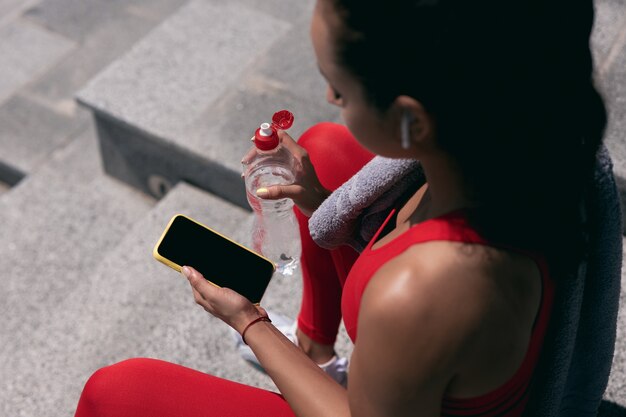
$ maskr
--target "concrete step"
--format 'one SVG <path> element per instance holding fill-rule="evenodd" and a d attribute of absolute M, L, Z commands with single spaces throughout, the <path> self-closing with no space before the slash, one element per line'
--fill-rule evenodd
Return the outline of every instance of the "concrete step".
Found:
<path fill-rule="evenodd" d="M 0 26 L 7 24 L 12 22 L 18 17 L 28 8 L 34 4 L 39 0 L 2 0 L 0 3 Z"/>
<path fill-rule="evenodd" d="M 22 17 L 31 24 L 51 31 L 73 41 L 76 45 L 74 49 L 41 77 L 34 80 L 26 87 L 24 94 L 60 112 L 71 114 L 76 111 L 75 94 L 90 79 L 125 52 L 159 23 L 176 11 L 187 0 L 131 0 L 127 1 L 115 0 L 44 0 L 29 8 Z"/>
<path fill-rule="evenodd" d="M 0 68 L 0 102 L 4 101 L 16 91 L 47 70 L 57 62 L 75 46 L 71 40 L 32 25 L 20 19 L 0 27 L 0 52 L 3 58 Z"/>
<path fill-rule="evenodd" d="M 81 285 L 108 252 L 115 247 L 134 222 L 154 205 L 154 200 L 103 173 L 100 165 L 94 129 L 88 129 L 64 147 L 52 153 L 47 161 L 17 185 L 0 197 L 0 254 L 0 268 L 2 272 L 0 290 L 0 371 L 2 388 L 0 388 L 0 416 L 49 415 L 54 408 L 41 409 L 36 413 L 27 412 L 40 395 L 46 396 L 46 386 L 54 385 L 59 373 L 50 373 L 45 369 L 57 362 L 51 357 L 49 363 L 30 364 L 22 353 L 28 350 L 45 351 L 51 324 L 49 320 L 52 314 L 60 308 L 73 290 Z M 30 386 L 21 384 L 20 380 L 27 375 L 38 375 L 45 379 Z"/>
<path fill-rule="evenodd" d="M 10 185 L 4 182 L 1 182 L 0 180 L 0 195 L 4 194 L 5 193 L 10 189 Z"/>
<path fill-rule="evenodd" d="M 604 396 L 605 399 L 620 405 L 622 414 L 615 414 L 615 416 L 621 416 L 626 415 L 626 338 L 626 268 L 622 268 L 622 276 L 621 285 L 622 289 L 620 297 L 620 307 L 618 316 L 615 351 L 612 367 L 607 389 Z M 624 250 L 623 258 L 626 259 L 626 239 L 623 240 Z M 609 413 L 607 417 L 613 416 Z M 604 416 L 600 413 L 599 416 Z"/>
<path fill-rule="evenodd" d="M 244 188 L 239 187 L 240 161 L 250 145 L 249 139 L 260 122 L 268 120 L 276 109 L 289 108 L 295 113 L 297 127 L 292 130 L 296 137 L 305 128 L 319 121 L 337 119 L 337 110 L 324 103 L 324 83 L 317 70 L 308 35 L 308 23 L 312 1 L 294 3 L 287 0 L 277 0 L 261 6 L 257 2 L 243 1 L 224 2 L 192 0 L 140 42 L 128 53 L 97 76 L 77 95 L 79 101 L 94 112 L 107 172 L 159 198 L 175 183 L 184 180 L 246 208 Z M 283 20 L 280 13 L 268 13 L 268 8 L 275 10 L 288 10 L 292 20 Z"/>
<path fill-rule="evenodd" d="M 71 128 L 69 120 L 21 97 L 16 96 L 19 90 L 51 68 L 74 48 L 74 42 L 18 19 L 4 25 L 0 25 L 0 54 L 3 58 L 0 62 L 0 180 L 13 186 L 39 164 L 58 146 L 62 145 L 67 138 L 67 131 Z"/>
<path fill-rule="evenodd" d="M 77 106 L 73 96 L 88 80 L 127 50 L 186 0 L 130 1 L 70 0 L 52 0 L 32 1 L 0 0 L 0 54 L 4 57 L 0 62 L 0 181 L 13 185 L 41 164 L 56 148 L 64 145 L 72 134 L 92 122 L 89 112 Z"/>
<path fill-rule="evenodd" d="M 605 73 L 607 68 L 611 63 L 613 59 L 614 49 L 615 45 L 620 43 L 620 39 L 622 35 L 623 28 L 626 23 L 626 3 L 622 0 L 594 0 L 594 7 L 595 12 L 594 23 L 591 39 L 591 45 L 595 63 L 599 73 Z"/>
<path fill-rule="evenodd" d="M 594 54 L 597 84 L 604 97 L 608 112 L 609 120 L 604 139 L 614 162 L 614 171 L 621 196 L 624 218 L 624 222 L 626 226 L 626 1 L 600 0 L 595 2 L 596 14 L 593 35 L 591 39 L 591 43 Z"/>
<path fill-rule="evenodd" d="M 14 185 L 45 162 L 55 150 L 64 147 L 77 133 L 86 129 L 91 122 L 88 117 L 80 120 L 56 112 L 21 94 L 16 94 L 0 106 L 0 180 L 10 185 Z"/>
<path fill-rule="evenodd" d="M 231 336 L 226 325 L 211 317 L 195 305 L 188 284 L 180 275 L 152 258 L 151 251 L 170 217 L 176 213 L 185 213 L 243 243 L 247 242 L 248 231 L 251 224 L 251 213 L 184 183 L 180 183 L 146 216 L 134 226 L 114 250 L 103 256 L 99 266 L 83 272 L 81 278 L 68 292 L 64 300 L 48 312 L 48 317 L 44 331 L 33 332 L 20 345 L 19 360 L 0 360 L 10 378 L 0 383 L 0 404 L 5 404 L 2 415 L 15 415 L 18 410 L 27 411 L 27 415 L 40 415 L 45 409 L 46 415 L 71 416 L 83 385 L 91 373 L 102 366 L 131 357 L 153 357 L 170 361 L 226 378 L 270 389 L 274 388 L 271 380 L 245 363 L 234 350 Z M 294 317 L 298 309 L 301 289 L 300 276 L 287 277 L 275 275 L 261 305 Z M 343 329 L 340 351 L 346 355 L 349 345 Z M 28 389 L 29 399 L 19 395 Z"/>

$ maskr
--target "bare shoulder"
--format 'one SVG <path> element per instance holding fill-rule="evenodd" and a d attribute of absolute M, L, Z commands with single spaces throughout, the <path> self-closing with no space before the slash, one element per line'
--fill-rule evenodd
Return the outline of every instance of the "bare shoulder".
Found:
<path fill-rule="evenodd" d="M 394 308 L 405 313 L 412 312 L 419 315 L 421 311 L 453 311 L 456 320 L 463 316 L 462 322 L 469 325 L 474 320 L 482 321 L 485 316 L 504 306 L 516 305 L 515 298 L 525 304 L 527 297 L 538 292 L 540 286 L 539 271 L 533 259 L 517 253 L 484 245 L 458 242 L 440 241 L 433 241 L 421 244 L 414 245 L 382 266 L 369 283 L 364 297 L 372 306 L 379 303 L 388 311 L 393 312 Z"/>
<path fill-rule="evenodd" d="M 420 244 L 386 263 L 371 279 L 362 297 L 358 321 L 358 335 L 352 355 L 349 386 L 352 407 L 368 409 L 393 409 L 392 415 L 414 415 L 414 409 L 420 409 L 424 416 L 440 416 L 441 399 L 464 361 L 461 354 L 471 342 L 472 337 L 485 314 L 486 294 L 489 290 L 485 283 L 476 282 L 470 285 L 464 277 L 466 272 L 457 261 L 450 258 L 454 255 L 451 247 L 429 244 L 427 248 Z"/>
<path fill-rule="evenodd" d="M 484 352 L 507 358 L 503 365 L 507 371 L 514 370 L 523 355 L 539 300 L 540 284 L 535 263 L 526 257 L 487 246 L 443 241 L 434 241 L 413 246 L 381 267 L 368 284 L 362 299 L 358 325 L 358 338 L 372 345 L 378 343 L 379 347 L 369 347 L 370 351 L 379 355 L 401 355 L 402 362 L 391 366 L 409 382 L 424 378 L 431 383 L 439 380 L 439 389 L 449 392 L 451 387 L 464 394 L 468 393 L 467 386 L 481 379 L 485 381 L 479 388 L 495 385 L 508 375 L 485 375 L 485 369 L 494 358 Z M 379 344 L 386 339 L 389 343 Z"/>
<path fill-rule="evenodd" d="M 446 334 L 455 334 L 460 343 L 464 334 L 472 335 L 475 326 L 481 325 L 485 316 L 493 310 L 493 304 L 498 289 L 496 275 L 497 264 L 505 261 L 496 259 L 499 254 L 490 252 L 489 248 L 461 243 L 442 241 L 436 241 L 413 246 L 384 265 L 379 269 L 369 283 L 363 297 L 361 308 L 372 311 L 384 318 L 411 328 L 418 326 L 434 326 L 441 329 L 447 329 Z M 452 340 L 441 340 L 448 345 Z"/>

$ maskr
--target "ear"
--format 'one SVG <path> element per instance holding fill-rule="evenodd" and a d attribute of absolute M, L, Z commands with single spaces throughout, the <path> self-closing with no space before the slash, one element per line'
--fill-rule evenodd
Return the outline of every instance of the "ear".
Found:
<path fill-rule="evenodd" d="M 395 118 L 397 120 L 398 132 L 400 132 L 400 127 L 402 123 L 402 118 L 409 117 L 409 125 L 410 139 L 411 143 L 422 146 L 429 146 L 434 138 L 434 118 L 429 114 L 421 103 L 415 99 L 409 96 L 401 95 L 394 100 L 392 107 Z"/>

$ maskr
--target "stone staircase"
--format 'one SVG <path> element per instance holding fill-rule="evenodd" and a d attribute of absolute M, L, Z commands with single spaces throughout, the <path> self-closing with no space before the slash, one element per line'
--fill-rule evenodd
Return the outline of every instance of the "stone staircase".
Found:
<path fill-rule="evenodd" d="M 107 172 L 159 198 L 180 180 L 188 182 L 246 208 L 245 191 L 240 186 L 240 160 L 250 145 L 248 140 L 260 122 L 269 120 L 276 109 L 288 108 L 296 114 L 296 134 L 316 122 L 337 119 L 337 111 L 323 102 L 323 80 L 319 77 L 307 36 L 311 0 L 288 6 L 301 11 L 292 21 L 281 20 L 269 13 L 234 2 L 209 2 L 198 0 L 188 3 L 159 27 L 139 42 L 121 59 L 110 65 L 77 94 L 77 99 L 94 113 L 103 152 L 105 168 Z"/>
<path fill-rule="evenodd" d="M 84 382 L 95 369 L 130 357 L 155 357 L 244 383 L 274 389 L 272 381 L 243 362 L 234 351 L 227 327 L 195 307 L 187 283 L 175 272 L 152 259 L 151 250 L 171 215 L 185 213 L 245 244 L 251 220 L 241 182 L 239 160 L 250 145 L 249 138 L 260 121 L 267 120 L 276 109 L 287 108 L 295 113 L 294 137 L 316 121 L 338 121 L 338 111 L 324 103 L 324 82 L 318 73 L 308 38 L 308 21 L 314 1 L 256 0 L 0 0 L 0 151 L 0 267 L 2 271 L 0 291 L 0 416 L 72 416 Z M 622 0 L 598 0 L 594 44 L 599 84 L 606 93 L 612 120 L 606 136 L 620 184 L 626 184 L 626 3 Z M 624 416 L 626 404 L 626 311 L 621 309 L 616 357 L 601 416 Z M 275 275 L 264 300 L 264 306 L 292 316 L 297 313 L 301 278 Z M 338 348 L 340 354 L 348 355 L 351 346 L 342 328 Z"/>
<path fill-rule="evenodd" d="M 103 256 L 115 248 L 128 231 L 154 204 L 153 200 L 99 173 L 99 156 L 93 130 L 89 130 L 49 156 L 46 162 L 0 198 L 2 241 L 1 246 L 3 255 L 0 261 L 2 272 L 2 299 L 0 319 L 0 333 L 2 338 L 0 370 L 0 414 L 4 416 L 43 414 L 43 410 L 61 410 L 56 406 L 42 408 L 42 401 L 60 401 L 64 396 L 51 397 L 44 393 L 56 386 L 65 387 L 66 381 L 59 383 L 59 376 L 71 372 L 69 368 L 57 368 L 60 359 L 80 349 L 73 331 L 77 317 L 81 316 L 81 303 L 68 304 L 71 294 L 89 282 L 94 270 L 101 262 Z M 56 344 L 59 340 L 49 336 L 56 325 L 64 326 L 74 343 Z M 58 322 L 51 318 L 62 311 L 75 316 L 73 320 Z M 62 414 L 71 415 L 67 407 Z"/>

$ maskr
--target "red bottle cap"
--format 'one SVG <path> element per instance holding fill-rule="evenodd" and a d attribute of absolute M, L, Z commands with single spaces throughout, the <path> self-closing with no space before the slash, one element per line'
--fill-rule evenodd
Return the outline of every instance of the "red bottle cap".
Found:
<path fill-rule="evenodd" d="M 294 115 L 290 111 L 286 110 L 282 110 L 275 113 L 272 118 L 272 125 L 281 130 L 286 130 L 291 127 L 294 121 Z"/>
<path fill-rule="evenodd" d="M 294 119 L 294 117 L 292 113 L 286 110 L 282 110 L 275 113 L 272 118 L 272 124 L 264 123 L 256 130 L 254 142 L 257 148 L 261 150 L 270 150 L 275 148 L 279 145 L 279 140 L 277 130 L 285 130 L 292 126 Z"/>

